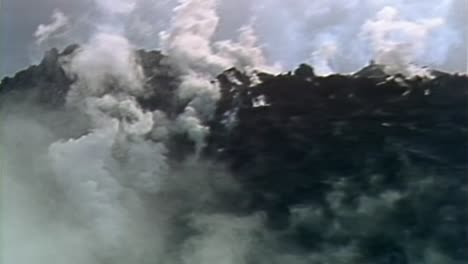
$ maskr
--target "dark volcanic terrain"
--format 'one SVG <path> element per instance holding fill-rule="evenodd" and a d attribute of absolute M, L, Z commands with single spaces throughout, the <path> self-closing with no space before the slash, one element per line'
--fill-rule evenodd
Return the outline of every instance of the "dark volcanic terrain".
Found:
<path fill-rule="evenodd" d="M 466 106 L 468 95 L 468 76 L 432 71 L 432 77 L 406 77 L 402 75 L 387 75 L 382 65 L 371 64 L 355 74 L 345 75 L 316 76 L 312 67 L 302 64 L 294 71 L 277 75 L 259 72 L 252 76 L 233 68 L 221 73 L 217 79 L 222 95 L 214 115 L 208 123 L 210 133 L 202 153 L 203 159 L 212 160 L 225 165 L 245 189 L 245 203 L 233 204 L 231 209 L 241 214 L 259 211 L 265 212 L 268 227 L 280 236 L 285 244 L 296 250 L 307 252 L 322 251 L 326 248 L 351 244 L 361 249 L 359 255 L 370 263 L 394 264 L 421 263 L 428 248 L 434 249 L 455 263 L 468 263 L 468 162 L 468 112 Z M 0 107 L 22 103 L 71 115 L 66 124 L 50 122 L 51 126 L 68 126 L 77 121 L 73 118 L 73 109 L 69 109 L 65 103 L 67 93 L 74 81 L 62 68 L 60 61 L 78 47 L 70 46 L 62 52 L 54 49 L 48 52 L 41 63 L 2 80 L 0 87 Z M 172 118 L 181 113 L 187 103 L 179 100 L 175 92 L 179 83 L 178 75 L 160 52 L 138 50 L 137 55 L 146 76 L 145 88 L 148 92 L 137 100 L 143 108 L 151 111 L 160 110 Z M 173 164 L 177 164 L 194 152 L 194 145 L 185 134 L 171 136 L 167 143 Z M 76 136 L 87 132 L 78 130 Z M 310 217 L 312 211 L 316 212 L 316 217 Z"/>

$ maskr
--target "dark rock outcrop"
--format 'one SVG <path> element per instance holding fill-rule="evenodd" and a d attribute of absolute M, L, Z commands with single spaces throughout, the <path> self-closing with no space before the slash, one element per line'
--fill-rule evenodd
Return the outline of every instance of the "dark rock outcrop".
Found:
<path fill-rule="evenodd" d="M 305 222 L 293 229 L 294 241 L 309 249 L 331 241 L 347 244 L 357 239 L 362 249 L 374 263 L 409 263 L 401 240 L 405 237 L 413 241 L 429 241 L 445 254 L 459 261 L 468 260 L 467 249 L 468 235 L 463 226 L 468 223 L 468 184 L 466 176 L 468 172 L 468 76 L 437 72 L 431 77 L 417 77 L 407 78 L 401 75 L 389 76 L 377 65 L 371 65 L 351 76 L 343 75 L 315 76 L 312 70 L 302 66 L 292 74 L 265 77 L 262 83 L 253 86 L 241 72 L 232 69 L 219 76 L 223 96 L 212 124 L 207 153 L 231 165 L 232 170 L 249 191 L 253 210 L 266 210 L 273 227 L 290 232 L 294 213 L 292 208 L 313 205 L 322 209 L 326 219 L 321 231 L 315 230 Z M 360 216 L 359 210 L 363 210 L 365 197 L 373 197 L 383 203 L 383 194 L 398 193 L 404 196 L 385 210 L 384 205 L 371 216 Z M 344 225 L 354 224 L 340 234 L 326 235 L 335 221 Z M 330 201 L 332 193 L 339 193 L 339 209 Z M 374 232 L 369 226 L 359 230 L 359 222 L 378 226 Z M 349 216 L 339 215 L 345 210 L 352 212 Z"/>

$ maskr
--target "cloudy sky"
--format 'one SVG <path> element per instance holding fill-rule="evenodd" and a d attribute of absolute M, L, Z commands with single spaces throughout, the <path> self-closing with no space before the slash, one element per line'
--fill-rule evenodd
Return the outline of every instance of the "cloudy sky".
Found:
<path fill-rule="evenodd" d="M 369 59 L 382 55 L 383 61 L 391 59 L 390 53 L 381 54 L 383 51 L 397 47 L 409 54 L 409 60 L 419 64 L 454 71 L 466 71 L 467 52 L 467 31 L 468 23 L 466 19 L 468 0 L 386 0 L 244 0 L 220 0 L 216 9 L 220 22 L 214 40 L 236 39 L 240 27 L 251 24 L 259 38 L 259 45 L 263 48 L 270 63 L 280 62 L 286 70 L 301 62 L 308 62 L 331 72 L 347 72 L 355 70 L 365 64 Z M 180 1 L 174 0 L 2 0 L 0 7 L 1 16 L 0 33 L 1 57 L 0 76 L 9 75 L 37 61 L 43 52 L 53 46 L 62 47 L 73 42 L 84 42 L 92 34 L 103 15 L 102 10 L 106 8 L 119 12 L 131 6 L 133 9 L 118 18 L 123 26 L 122 30 L 135 46 L 153 49 L 159 48 L 159 33 L 168 27 L 173 9 Z"/>

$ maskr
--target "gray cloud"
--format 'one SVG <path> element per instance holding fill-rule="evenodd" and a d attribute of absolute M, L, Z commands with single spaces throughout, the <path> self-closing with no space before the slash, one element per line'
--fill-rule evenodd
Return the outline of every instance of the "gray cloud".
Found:
<path fill-rule="evenodd" d="M 467 23 L 465 16 L 467 0 L 416 0 L 412 1 L 394 0 L 362 0 L 358 1 L 332 0 L 328 1 L 320 0 L 312 1 L 298 0 L 293 3 L 278 0 L 238 1 L 220 0 L 217 7 L 220 18 L 220 23 L 213 37 L 215 40 L 232 39 L 238 35 L 237 29 L 247 24 L 252 24 L 268 58 L 271 63 L 278 61 L 288 68 L 293 67 L 303 61 L 313 62 L 319 51 L 330 45 L 335 47 L 334 55 L 326 59 L 331 70 L 342 72 L 352 71 L 360 67 L 375 55 L 366 41 L 358 36 L 367 21 L 374 19 L 379 11 L 386 7 L 395 8 L 403 20 L 416 23 L 430 19 L 442 19 L 444 24 L 430 33 L 427 39 L 426 49 L 418 59 L 418 63 L 453 71 L 464 71 L 466 67 Z M 150 49 L 159 48 L 159 32 L 166 29 L 170 21 L 171 11 L 178 2 L 177 0 L 140 0 L 100 1 L 42 0 L 38 1 L 22 0 L 4 0 L 0 10 L 3 19 L 0 34 L 3 38 L 1 45 L 3 63 L 0 67 L 0 75 L 10 74 L 38 60 L 44 51 L 52 46 L 62 47 L 71 42 L 85 42 L 94 29 L 93 27 L 102 17 L 98 7 L 112 8 L 117 12 L 124 11 L 129 14 L 124 18 L 120 17 L 126 35 L 135 46 Z M 35 45 L 33 35 L 39 25 L 50 23 L 50 18 L 55 9 L 60 9 L 70 20 L 72 24 L 67 34 L 39 46 Z"/>

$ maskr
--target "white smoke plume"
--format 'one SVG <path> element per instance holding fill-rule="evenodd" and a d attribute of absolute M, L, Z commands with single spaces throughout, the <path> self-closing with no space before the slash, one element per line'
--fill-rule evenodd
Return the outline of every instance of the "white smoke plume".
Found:
<path fill-rule="evenodd" d="M 376 19 L 367 22 L 363 25 L 362 34 L 364 38 L 368 38 L 372 46 L 374 57 L 377 63 L 386 65 L 389 72 L 394 73 L 398 72 L 409 75 L 415 73 L 417 66 L 411 65 L 425 52 L 428 37 L 431 31 L 443 26 L 443 19 L 438 18 L 416 22 L 405 21 L 400 19 L 398 11 L 394 8 L 386 7 L 377 14 Z"/>
<path fill-rule="evenodd" d="M 83 97 L 94 96 L 101 96 L 109 92 L 112 88 L 114 93 L 129 93 L 135 95 L 142 92 L 143 73 L 139 65 L 137 65 L 133 52 L 133 48 L 126 38 L 118 35 L 107 33 L 99 33 L 91 39 L 90 42 L 77 51 L 72 60 L 66 64 L 66 68 L 70 73 L 79 76 L 81 86 L 69 96 L 74 96 L 74 92 L 81 93 L 85 93 Z"/>
<path fill-rule="evenodd" d="M 218 74 L 232 65 L 255 68 L 254 63 L 263 62 L 261 51 L 255 47 L 255 40 L 251 31 L 244 29 L 239 43 L 227 41 L 214 44 L 212 40 L 219 18 L 215 10 L 216 1 L 183 1 L 178 8 L 167 37 L 167 53 L 181 74 L 180 99 L 191 101 L 185 112 L 172 121 L 158 112 L 147 112 L 139 106 L 135 96 L 144 94 L 144 76 L 135 54 L 135 48 L 125 35 L 123 21 L 134 11 L 136 1 L 110 1 L 100 0 L 95 2 L 103 16 L 90 39 L 62 61 L 66 73 L 75 81 L 67 96 L 67 106 L 88 116 L 92 122 L 84 136 L 55 142 L 49 141 L 40 144 L 41 157 L 48 168 L 41 182 L 52 184 L 56 190 L 47 191 L 50 195 L 31 193 L 32 199 L 36 195 L 60 206 L 41 205 L 37 207 L 57 215 L 50 223 L 52 236 L 57 242 L 49 242 L 59 251 L 53 254 L 47 246 L 37 245 L 43 238 L 31 239 L 34 249 L 18 249 L 25 237 L 18 237 L 3 255 L 4 263 L 63 263 L 67 261 L 61 253 L 74 251 L 75 257 L 68 263 L 153 263 L 168 262 L 192 264 L 219 261 L 222 255 L 226 258 L 225 263 L 238 263 L 245 259 L 250 247 L 240 248 L 236 246 L 262 225 L 260 220 L 241 218 L 237 224 L 231 221 L 235 216 L 214 215 L 201 211 L 190 215 L 192 210 L 198 210 L 219 199 L 212 189 L 210 170 L 204 170 L 201 161 L 195 161 L 190 171 L 179 175 L 170 166 L 164 141 L 170 133 L 185 133 L 196 143 L 197 153 L 202 149 L 208 129 L 202 124 L 212 113 L 219 98 L 218 87 L 210 81 Z M 182 231 L 172 227 L 174 218 L 185 214 L 200 235 L 173 247 L 180 250 L 173 256 L 164 250 L 172 244 L 171 237 Z M 7 233 L 7 238 L 18 236 L 23 225 L 36 229 L 36 224 L 19 222 L 18 227 Z M 11 168 L 5 173 L 15 177 L 19 169 Z M 23 215 L 13 212 L 9 223 Z M 236 184 L 224 182 L 221 188 L 225 189 Z M 8 139 L 17 139 L 8 129 Z M 8 192 L 7 199 L 19 199 Z M 184 195 L 188 198 L 181 203 L 177 200 Z M 28 207 L 23 214 L 35 213 Z M 45 222 L 49 216 L 38 214 Z M 37 229 L 38 236 L 48 235 Z M 18 192 L 23 193 L 35 188 L 27 185 L 28 190 Z"/>
<path fill-rule="evenodd" d="M 1 239 L 0 260 L 4 263 L 28 264 L 33 263 L 75 264 L 128 263 L 195 263 L 195 256 L 218 254 L 218 247 L 235 248 L 242 238 L 237 235 L 240 228 L 246 236 L 261 226 L 261 221 L 240 218 L 239 226 L 230 221 L 237 216 L 211 215 L 208 210 L 222 201 L 217 193 L 235 193 L 239 187 L 221 170 L 213 168 L 201 162 L 171 172 L 170 177 L 164 177 L 165 161 L 154 160 L 166 151 L 161 144 L 141 141 L 141 137 L 128 138 L 126 132 L 119 131 L 117 119 L 104 128 L 95 130 L 80 138 L 56 142 L 51 129 L 35 120 L 31 114 L 19 114 L 24 108 L 4 119 L 6 126 L 1 127 L 3 147 L 9 154 L 1 157 L 2 168 L 1 209 Z M 179 236 L 185 237 L 183 227 L 177 224 L 177 217 L 187 217 L 193 224 L 189 227 L 200 233 L 188 241 L 173 238 Z M 232 252 L 233 259 L 247 252 Z M 51 113 L 35 112 L 43 117 Z"/>
<path fill-rule="evenodd" d="M 179 117 L 179 127 L 188 129 L 188 133 L 191 139 L 197 143 L 197 150 L 201 148 L 208 129 L 200 125 L 209 119 L 213 113 L 220 95 L 219 89 L 213 81 L 221 72 L 231 67 L 237 67 L 243 70 L 250 71 L 257 68 L 268 69 L 273 69 L 273 67 L 268 67 L 262 51 L 257 45 L 257 40 L 251 27 L 247 26 L 240 29 L 239 41 L 235 42 L 230 40 L 220 41 L 214 41 L 214 36 L 219 24 L 220 19 L 216 8 L 219 2 L 215 0 L 180 0 L 178 6 L 174 8 L 174 13 L 169 30 L 160 32 L 162 51 L 169 56 L 170 63 L 174 64 L 182 75 L 179 91 L 180 98 L 190 102 L 183 115 Z"/>
<path fill-rule="evenodd" d="M 322 75 L 326 75 L 334 73 L 334 71 L 332 65 L 330 65 L 333 58 L 336 56 L 337 48 L 336 44 L 335 44 L 331 42 L 329 43 L 325 43 L 317 50 L 312 53 L 312 55 L 311 62 L 314 67 L 317 74 Z"/>
<path fill-rule="evenodd" d="M 215 0 L 181 0 L 180 5 L 175 7 L 170 29 L 161 33 L 161 45 L 163 49 L 178 65 L 181 70 L 185 72 L 196 71 L 211 75 L 216 75 L 228 68 L 233 67 L 245 68 L 248 67 L 260 67 L 265 66 L 265 59 L 261 50 L 257 46 L 257 40 L 251 27 L 247 26 L 240 29 L 239 42 L 233 42 L 229 40 L 223 41 L 214 41 L 214 35 L 219 26 L 220 18 L 215 9 L 219 3 Z"/>
<path fill-rule="evenodd" d="M 70 22 L 68 17 L 63 13 L 59 10 L 55 10 L 52 16 L 52 22 L 49 24 L 40 24 L 34 34 L 34 36 L 36 39 L 36 43 L 39 44 L 43 43 L 43 42 L 52 37 L 53 37 L 61 32 L 65 31 Z"/>

